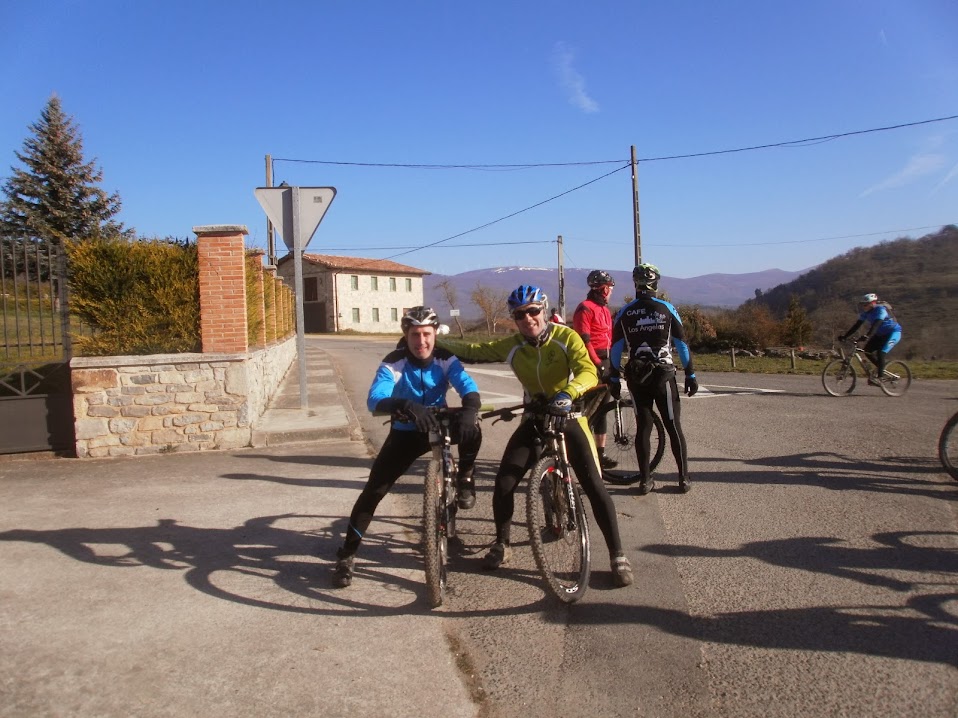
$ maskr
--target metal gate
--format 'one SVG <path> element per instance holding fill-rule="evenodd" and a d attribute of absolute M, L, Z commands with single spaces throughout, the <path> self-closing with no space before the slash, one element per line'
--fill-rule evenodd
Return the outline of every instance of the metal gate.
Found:
<path fill-rule="evenodd" d="M 73 401 L 69 364 L 71 351 L 66 273 L 66 256 L 62 248 L 47 242 L 3 238 L 0 247 L 0 306 L 2 310 L 3 330 L 0 348 L 0 454 L 42 451 L 72 452 L 75 447 Z"/>

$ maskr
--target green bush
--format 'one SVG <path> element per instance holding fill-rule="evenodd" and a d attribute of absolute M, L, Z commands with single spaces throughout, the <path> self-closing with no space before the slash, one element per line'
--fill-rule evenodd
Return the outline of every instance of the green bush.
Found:
<path fill-rule="evenodd" d="M 97 236 L 67 242 L 71 313 L 92 331 L 90 336 L 75 336 L 74 349 L 77 355 L 96 356 L 199 352 L 201 348 L 198 266 L 196 243 L 177 239 L 132 241 L 118 236 Z"/>

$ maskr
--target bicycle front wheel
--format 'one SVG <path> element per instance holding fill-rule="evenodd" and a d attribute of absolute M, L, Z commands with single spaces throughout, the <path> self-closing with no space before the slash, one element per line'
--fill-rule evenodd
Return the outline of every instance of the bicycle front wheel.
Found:
<path fill-rule="evenodd" d="M 435 608 L 442 604 L 446 580 L 446 562 L 447 544 L 441 519 L 443 509 L 441 501 L 443 480 L 440 462 L 433 460 L 427 464 L 423 505 L 423 546 L 425 562 L 425 573 L 428 599 L 431 606 Z"/>
<path fill-rule="evenodd" d="M 938 444 L 939 457 L 943 466 L 948 474 L 958 482 L 958 413 L 956 413 L 946 423 L 941 433 Z"/>
<path fill-rule="evenodd" d="M 854 390 L 856 383 L 856 373 L 851 363 L 841 359 L 834 359 L 825 366 L 822 375 L 822 383 L 827 393 L 833 396 L 842 396 L 850 394 Z"/>
<path fill-rule="evenodd" d="M 603 413 L 607 415 L 607 432 L 605 455 L 618 463 L 614 469 L 603 469 L 602 475 L 606 482 L 616 484 L 631 484 L 640 480 L 640 470 L 636 447 L 637 425 L 632 397 L 622 398 L 619 412 L 615 410 L 616 405 L 614 401 L 606 404 L 596 413 L 596 417 Z M 664 424 L 658 414 L 652 411 L 653 427 L 650 439 L 650 470 L 654 471 L 663 457 L 666 445 Z"/>
<path fill-rule="evenodd" d="M 899 396 L 905 393 L 910 386 L 912 380 L 910 369 L 903 361 L 895 360 L 886 364 L 884 373 L 880 382 L 880 387 L 885 394 L 889 396 Z"/>
<path fill-rule="evenodd" d="M 546 456 L 539 460 L 532 470 L 527 496 L 527 520 L 531 544 L 536 563 L 548 587 L 562 602 L 571 603 L 579 600 L 586 591 L 590 573 L 590 552 L 588 518 L 583 500 L 572 477 L 565 477 L 554 456 Z"/>

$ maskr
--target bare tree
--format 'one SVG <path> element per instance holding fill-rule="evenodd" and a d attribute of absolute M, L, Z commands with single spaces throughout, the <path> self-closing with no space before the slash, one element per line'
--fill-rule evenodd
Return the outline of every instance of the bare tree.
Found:
<path fill-rule="evenodd" d="M 458 309 L 458 294 L 457 289 L 453 284 L 451 280 L 447 278 L 436 285 L 438 289 L 442 291 L 444 298 L 450 309 Z M 454 317 L 459 332 L 460 338 L 464 338 L 464 331 L 458 315 Z"/>
<path fill-rule="evenodd" d="M 498 323 L 507 316 L 507 302 L 509 294 L 507 290 L 497 290 L 484 286 L 477 282 L 476 286 L 471 293 L 471 300 L 480 310 L 483 315 L 489 334 L 495 334 Z"/>

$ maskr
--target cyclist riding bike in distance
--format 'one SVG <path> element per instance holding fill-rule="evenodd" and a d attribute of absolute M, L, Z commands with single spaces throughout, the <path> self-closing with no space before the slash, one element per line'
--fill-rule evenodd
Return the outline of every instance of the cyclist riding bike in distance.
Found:
<path fill-rule="evenodd" d="M 891 312 L 891 307 L 885 302 L 880 301 L 876 293 L 867 293 L 860 299 L 859 306 L 860 313 L 856 323 L 845 333 L 839 336 L 839 340 L 844 341 L 853 335 L 866 322 L 870 323 L 870 327 L 864 338 L 866 342 L 863 348 L 866 353 L 874 357 L 880 382 L 884 374 L 886 363 L 887 355 L 901 339 L 902 333 L 902 328 Z M 869 384 L 876 384 L 873 380 L 869 379 Z"/>
<path fill-rule="evenodd" d="M 521 285 L 509 295 L 507 302 L 509 311 L 517 326 L 517 334 L 484 343 L 470 343 L 442 340 L 439 345 L 453 352 L 465 362 L 507 362 L 523 387 L 526 402 L 549 406 L 550 411 L 569 414 L 564 431 L 571 466 L 592 506 L 594 515 L 607 544 L 614 583 L 621 588 L 634 582 L 631 566 L 622 548 L 614 504 L 603 483 L 594 441 L 585 418 L 574 407 L 575 402 L 589 389 L 598 383 L 596 369 L 581 338 L 571 327 L 548 321 L 548 300 L 543 291 L 535 285 Z M 497 472 L 493 500 L 496 541 L 484 559 L 483 567 L 493 571 L 511 559 L 511 527 L 514 510 L 514 494 L 521 480 L 538 458 L 536 442 L 536 427 L 531 414 L 526 414 L 508 441 Z"/>
<path fill-rule="evenodd" d="M 573 316 L 573 327 L 580 335 L 587 348 L 590 358 L 596 366 L 600 383 L 607 383 L 611 375 L 611 363 L 609 358 L 612 330 L 612 316 L 608 306 L 615 283 L 611 275 L 604 270 L 593 270 L 588 275 L 587 282 L 590 289 L 586 298 L 577 307 Z M 608 412 L 595 421 L 593 429 L 601 468 L 612 469 L 617 465 L 617 461 L 605 456 Z M 585 412 L 589 418 L 608 398 L 608 389 L 590 395 Z"/>
<path fill-rule="evenodd" d="M 348 587 L 352 580 L 354 557 L 379 504 L 395 483 L 419 457 L 431 450 L 428 432 L 439 427 L 431 407 L 447 407 L 446 394 L 451 386 L 460 395 L 463 409 L 457 416 L 458 421 L 450 427 L 453 440 L 460 445 L 457 480 L 458 508 L 469 509 L 475 505 L 474 466 L 481 444 L 478 416 L 481 401 L 477 385 L 456 356 L 434 345 L 440 320 L 431 308 L 418 306 L 408 310 L 401 321 L 404 342 L 384 357 L 377 369 L 367 397 L 367 407 L 372 412 L 390 413 L 392 417 L 389 433 L 372 466 L 369 477 L 352 509 L 343 545 L 338 551 L 333 580 L 335 587 Z"/>
<path fill-rule="evenodd" d="M 671 447 L 679 473 L 679 488 L 684 494 L 690 490 L 686 442 L 680 420 L 680 404 L 675 369 L 670 348 L 674 344 L 685 372 L 685 392 L 690 398 L 698 391 L 698 385 L 680 317 L 673 304 L 657 297 L 657 287 L 662 274 L 654 264 L 641 264 L 633 269 L 636 298 L 620 310 L 613 321 L 612 344 L 610 355 L 613 371 L 609 387 L 616 398 L 621 391 L 621 376 L 625 378 L 635 406 L 637 430 L 636 451 L 640 469 L 639 495 L 648 494 L 654 487 L 650 467 L 650 437 L 653 424 L 651 407 L 656 406 L 669 434 Z M 628 360 L 623 372 L 623 354 Z"/>

